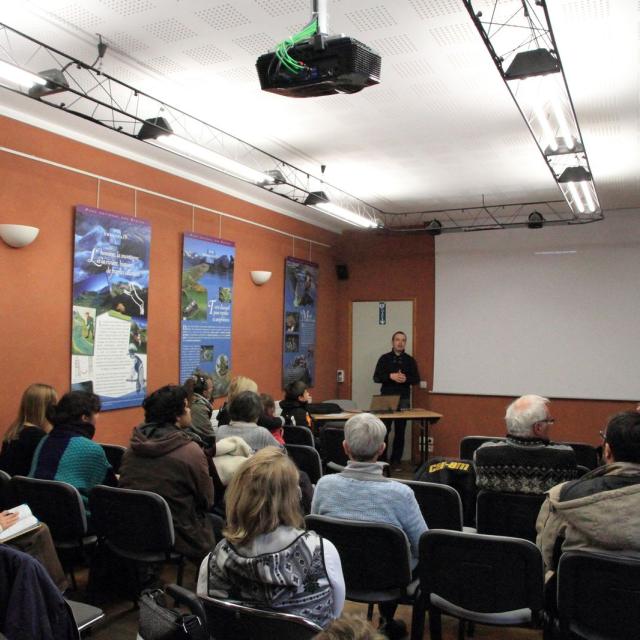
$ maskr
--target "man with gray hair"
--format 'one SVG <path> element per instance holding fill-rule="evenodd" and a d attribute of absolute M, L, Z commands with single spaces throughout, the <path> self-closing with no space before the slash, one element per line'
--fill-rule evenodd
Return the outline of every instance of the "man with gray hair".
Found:
<path fill-rule="evenodd" d="M 536 395 L 526 395 L 519 398 L 508 406 L 505 417 L 507 432 L 506 440 L 497 442 L 487 442 L 477 449 L 474 456 L 477 488 L 485 490 L 534 494 L 542 494 L 557 484 L 576 478 L 577 474 L 575 453 L 570 446 L 550 443 L 549 434 L 550 428 L 555 422 L 549 411 L 549 399 Z"/>
<path fill-rule="evenodd" d="M 361 413 L 353 416 L 345 423 L 343 447 L 349 459 L 347 467 L 340 473 L 323 476 L 316 486 L 311 509 L 311 513 L 352 520 L 382 522 L 391 524 L 403 530 L 409 540 L 414 567 L 417 563 L 420 535 L 428 529 L 410 486 L 383 477 L 384 464 L 377 461 L 385 449 L 386 427 L 379 418 L 369 413 Z M 400 638 L 407 634 L 403 622 L 393 620 L 397 602 L 379 604 L 381 616 L 381 630 L 390 638 Z"/>

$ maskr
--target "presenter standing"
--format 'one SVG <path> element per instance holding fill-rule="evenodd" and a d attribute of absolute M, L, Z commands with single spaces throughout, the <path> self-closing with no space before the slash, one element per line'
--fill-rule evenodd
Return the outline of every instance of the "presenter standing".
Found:
<path fill-rule="evenodd" d="M 414 358 L 405 352 L 407 336 L 403 331 L 396 331 L 392 337 L 392 350 L 382 355 L 378 360 L 373 377 L 374 382 L 381 384 L 381 395 L 400 395 L 399 409 L 406 409 L 411 407 L 411 386 L 419 383 L 420 378 L 417 364 Z M 390 461 L 393 468 L 400 467 L 404 447 L 406 419 L 397 420 L 391 421 L 383 421 L 387 428 L 387 441 L 392 423 L 394 426 L 395 434 Z"/>

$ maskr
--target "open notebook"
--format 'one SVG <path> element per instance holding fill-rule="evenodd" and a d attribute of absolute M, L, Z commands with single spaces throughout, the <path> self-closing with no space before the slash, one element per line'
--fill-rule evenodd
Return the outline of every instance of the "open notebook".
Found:
<path fill-rule="evenodd" d="M 397 411 L 399 406 L 400 396 L 398 395 L 373 395 L 371 399 L 369 411 L 376 414 L 385 413 L 391 413 Z"/>
<path fill-rule="evenodd" d="M 14 513 L 18 513 L 19 517 L 18 521 L 13 525 L 0 532 L 0 543 L 6 542 L 38 527 L 39 523 L 37 519 L 32 513 L 27 504 L 22 504 L 7 511 Z"/>

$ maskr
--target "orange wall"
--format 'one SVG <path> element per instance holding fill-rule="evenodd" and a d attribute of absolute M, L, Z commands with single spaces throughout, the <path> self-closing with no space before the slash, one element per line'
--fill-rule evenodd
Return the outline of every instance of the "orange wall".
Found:
<path fill-rule="evenodd" d="M 336 260 L 348 265 L 349 279 L 338 284 L 339 307 L 338 320 L 338 338 L 341 346 L 337 359 L 339 368 L 346 369 L 346 383 L 339 385 L 339 397 L 351 397 L 351 357 L 346 347 L 351 341 L 351 306 L 353 301 L 366 300 L 415 299 L 414 352 L 422 377 L 427 379 L 431 388 L 433 377 L 435 270 L 434 238 L 424 235 L 389 236 L 373 234 L 367 235 L 353 233 L 342 236 Z M 457 456 L 460 439 L 466 435 L 504 435 L 504 414 L 513 397 L 434 394 L 414 387 L 414 405 L 442 413 L 444 418 L 430 431 L 434 438 L 434 455 Z M 557 421 L 551 436 L 558 440 L 579 441 L 600 445 L 598 432 L 606 422 L 607 417 L 618 411 L 635 408 L 635 403 L 619 402 L 554 399 L 550 410 Z"/>
<path fill-rule="evenodd" d="M 264 391 L 281 398 L 282 318 L 284 283 L 284 258 L 289 255 L 312 260 L 320 264 L 315 396 L 319 399 L 335 396 L 335 370 L 337 366 L 336 311 L 333 301 L 337 295 L 334 255 L 337 235 L 154 169 L 5 118 L 0 118 L 0 146 L 14 149 L 225 212 L 332 246 L 327 248 L 295 240 L 272 231 L 196 209 L 193 230 L 191 207 L 138 191 L 137 215 L 151 223 L 151 255 L 150 259 L 148 389 L 179 380 L 180 284 L 182 232 L 194 232 L 218 237 L 236 242 L 233 319 L 232 373 L 252 376 Z M 3 365 L 0 369 L 0 434 L 14 417 L 22 390 L 35 380 L 53 384 L 60 394 L 69 389 L 74 204 L 87 204 L 127 215 L 134 215 L 134 190 L 102 181 L 97 205 L 97 180 L 0 151 L 0 223 L 20 223 L 40 227 L 40 234 L 35 243 L 24 249 L 11 249 L 0 241 L 0 269 L 3 295 L 0 310 L 0 349 Z M 142 419 L 142 411 L 137 408 L 103 412 L 99 420 L 97 440 L 126 444 L 132 427 Z M 272 280 L 260 288 L 251 283 L 249 273 L 253 268 L 273 271 Z"/>

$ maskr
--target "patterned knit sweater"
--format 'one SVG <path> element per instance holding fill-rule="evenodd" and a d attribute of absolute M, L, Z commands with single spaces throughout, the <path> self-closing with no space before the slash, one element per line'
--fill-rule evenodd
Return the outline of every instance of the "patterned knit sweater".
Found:
<path fill-rule="evenodd" d="M 66 482 L 76 487 L 79 491 L 86 506 L 88 502 L 88 495 L 92 488 L 99 484 L 111 484 L 115 486 L 116 480 L 110 465 L 101 446 L 82 434 L 81 429 L 71 425 L 55 426 L 48 436 L 42 439 L 35 452 L 29 475 L 29 477 Z"/>
<path fill-rule="evenodd" d="M 384 478 L 381 464 L 350 461 L 344 472 L 322 476 L 316 486 L 311 509 L 311 513 L 358 521 L 384 522 L 401 528 L 408 537 L 414 562 L 418 557 L 418 547 L 421 534 L 426 531 L 427 527 L 412 490 L 409 486 Z"/>
<path fill-rule="evenodd" d="M 578 477 L 575 454 L 570 446 L 550 443 L 537 438 L 519 438 L 509 435 L 505 441 L 497 442 L 487 442 L 477 449 L 474 456 L 476 475 L 476 484 L 479 489 L 512 493 L 541 494 L 558 484 Z"/>
<path fill-rule="evenodd" d="M 323 541 L 316 533 L 299 531 L 297 537 L 283 549 L 255 554 L 255 549 L 236 548 L 224 538 L 209 556 L 208 566 L 207 595 L 226 598 L 255 607 L 272 609 L 279 612 L 295 614 L 310 620 L 323 627 L 327 626 L 333 618 L 333 593 L 324 562 Z"/>

